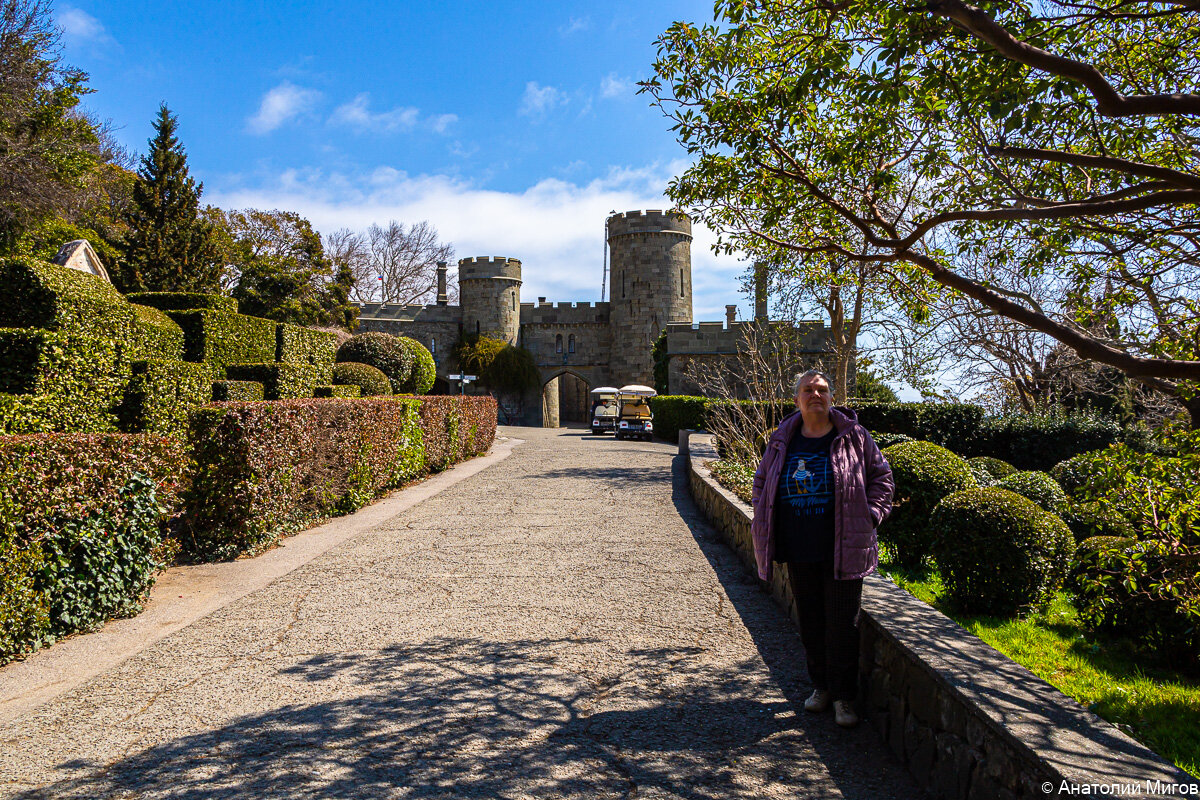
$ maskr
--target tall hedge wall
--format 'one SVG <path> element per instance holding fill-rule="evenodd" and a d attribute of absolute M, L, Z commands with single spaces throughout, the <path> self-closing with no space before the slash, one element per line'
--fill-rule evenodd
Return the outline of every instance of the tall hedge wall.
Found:
<path fill-rule="evenodd" d="M 172 506 L 186 460 L 180 441 L 155 436 L 53 434 L 0 438 L 0 661 L 25 652 L 54 637 L 92 626 L 106 618 L 135 610 L 145 598 L 156 574 L 171 556 L 161 532 L 165 508 Z"/>
<path fill-rule="evenodd" d="M 260 382 L 264 388 L 264 399 L 269 400 L 312 398 L 315 386 L 320 383 L 325 374 L 325 368 L 306 364 L 276 363 L 263 364 L 229 364 L 226 368 L 226 375 L 231 380 Z"/>
<path fill-rule="evenodd" d="M 80 271 L 30 258 L 0 259 L 0 285 L 5 289 L 0 294 L 0 327 L 32 328 L 88 334 L 106 338 L 122 346 L 127 346 L 135 328 L 135 313 L 129 302 L 107 281 Z"/>
<path fill-rule="evenodd" d="M 274 363 L 276 350 L 276 322 L 264 319 L 214 310 L 192 310 L 188 311 L 169 311 L 168 315 L 184 329 L 184 361 L 209 363 L 215 378 L 224 377 L 226 364 Z"/>
<path fill-rule="evenodd" d="M 181 436 L 186 432 L 188 413 L 193 409 L 210 401 L 212 397 L 212 381 L 207 365 L 178 361 L 143 360 L 132 363 L 132 376 L 118 412 L 121 429 L 128 432 L 151 432 Z"/>
<path fill-rule="evenodd" d="M 0 329 L 0 394 L 26 396 L 28 400 L 10 399 L 3 403 L 13 410 L 14 417 L 4 417 L 0 424 L 6 434 L 51 430 L 77 419 L 85 430 L 115 430 L 115 420 L 111 413 L 129 376 L 129 365 L 124 359 L 117 343 L 110 339 L 73 331 L 56 331 L 34 328 Z"/>
<path fill-rule="evenodd" d="M 334 333 L 319 331 L 285 323 L 278 323 L 276 331 L 276 351 L 275 360 L 282 363 L 306 365 L 320 368 L 318 382 L 324 384 L 332 383 L 334 365 L 338 344 L 338 337 Z"/>
<path fill-rule="evenodd" d="M 420 423 L 423 435 L 425 468 L 427 472 L 439 472 L 461 460 L 488 452 L 494 440 L 497 421 L 496 399 L 490 396 L 426 396 L 421 398 Z"/>
<path fill-rule="evenodd" d="M 176 361 L 182 360 L 184 341 L 183 332 L 179 325 L 163 312 L 149 306 L 131 304 L 135 317 L 135 333 L 131 344 L 130 355 L 131 360 L 153 360 Z"/>
<path fill-rule="evenodd" d="M 418 415 L 419 400 L 412 398 L 329 399 L 213 404 L 192 413 L 188 435 L 193 465 L 190 484 L 182 499 L 182 542 L 192 558 L 227 558 L 268 548 L 282 536 L 300 530 L 322 517 L 354 510 L 382 491 L 417 477 L 423 470 L 424 458 Z"/>

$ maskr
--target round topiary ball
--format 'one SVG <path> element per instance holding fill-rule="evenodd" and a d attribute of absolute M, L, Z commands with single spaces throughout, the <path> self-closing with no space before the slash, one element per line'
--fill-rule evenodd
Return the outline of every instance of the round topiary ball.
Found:
<path fill-rule="evenodd" d="M 924 441 L 911 441 L 891 446 L 881 451 L 891 466 L 896 487 L 892 513 L 879 529 L 879 538 L 892 546 L 899 564 L 910 567 L 919 566 L 930 553 L 931 544 L 928 530 L 930 514 L 939 501 L 949 493 L 978 485 L 966 462 L 946 448 Z"/>
<path fill-rule="evenodd" d="M 1068 498 L 1060 485 L 1047 473 L 1039 471 L 1021 471 L 1003 478 L 999 483 L 999 487 L 1016 493 L 1038 504 L 1042 509 L 1061 516 L 1066 512 L 1068 505 Z"/>
<path fill-rule="evenodd" d="M 977 487 L 948 494 L 939 502 L 930 518 L 934 560 L 950 598 L 963 612 L 1008 616 L 1030 608 L 1044 605 L 1061 585 L 1074 550 L 1074 540 L 1068 526 L 1055 515 L 1045 511 L 1032 501 L 1006 489 Z"/>
<path fill-rule="evenodd" d="M 386 375 L 375 367 L 365 364 L 353 362 L 343 362 L 335 365 L 333 372 L 333 385 L 355 385 L 360 387 L 362 396 L 376 396 L 391 395 L 392 391 L 390 382 Z"/>
<path fill-rule="evenodd" d="M 436 378 L 436 365 L 432 355 L 429 350 L 416 340 L 409 337 L 398 337 L 401 344 L 408 350 L 412 360 L 412 368 L 405 384 L 403 393 L 419 395 L 424 395 L 431 389 Z"/>
<path fill-rule="evenodd" d="M 402 345 L 398 338 L 385 333 L 375 332 L 368 332 L 354 336 L 339 347 L 336 357 L 338 363 L 349 362 L 367 364 L 383 372 L 389 379 L 393 393 L 400 393 L 405 383 L 409 380 L 413 361 L 410 351 Z"/>
<path fill-rule="evenodd" d="M 979 456 L 968 459 L 968 464 L 974 469 L 980 469 L 987 472 L 994 480 L 999 481 L 1017 472 L 1016 467 L 1001 459 L 988 456 Z"/>

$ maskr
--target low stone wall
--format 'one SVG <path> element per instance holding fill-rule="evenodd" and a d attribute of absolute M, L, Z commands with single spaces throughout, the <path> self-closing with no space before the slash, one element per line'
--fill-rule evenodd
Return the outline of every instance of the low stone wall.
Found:
<path fill-rule="evenodd" d="M 1141 796 L 1200 795 L 1200 783 L 986 644 L 947 617 L 876 574 L 864 580 L 860 629 L 862 643 L 860 711 L 915 777 L 935 798 L 1040 798 L 1079 794 Z M 689 483 L 694 500 L 752 573 L 756 573 L 750 530 L 751 509 L 713 479 L 704 463 L 718 458 L 710 435 L 680 432 L 680 449 L 689 461 Z M 764 587 L 796 621 L 792 592 L 781 570 L 775 570 L 772 584 Z"/>

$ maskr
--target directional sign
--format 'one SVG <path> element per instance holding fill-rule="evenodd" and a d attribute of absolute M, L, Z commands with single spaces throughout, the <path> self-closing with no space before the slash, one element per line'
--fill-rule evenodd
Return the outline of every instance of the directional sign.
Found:
<path fill-rule="evenodd" d="M 446 377 L 450 380 L 460 380 L 464 382 L 470 382 L 478 379 L 476 375 L 451 374 Z"/>

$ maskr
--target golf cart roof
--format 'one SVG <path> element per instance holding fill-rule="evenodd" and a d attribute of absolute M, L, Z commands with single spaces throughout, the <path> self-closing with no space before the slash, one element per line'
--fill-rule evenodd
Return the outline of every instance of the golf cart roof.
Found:
<path fill-rule="evenodd" d="M 591 395 L 616 395 L 620 390 L 615 387 L 599 387 L 591 390 Z"/>
<path fill-rule="evenodd" d="M 619 391 L 620 395 L 624 396 L 628 395 L 649 398 L 656 396 L 657 392 L 653 388 L 643 385 L 636 385 L 632 384 L 621 387 Z"/>

